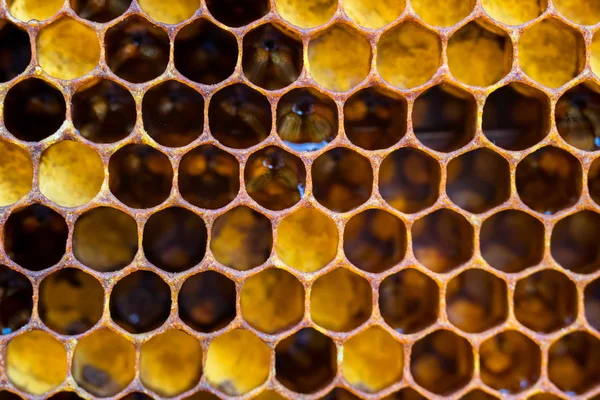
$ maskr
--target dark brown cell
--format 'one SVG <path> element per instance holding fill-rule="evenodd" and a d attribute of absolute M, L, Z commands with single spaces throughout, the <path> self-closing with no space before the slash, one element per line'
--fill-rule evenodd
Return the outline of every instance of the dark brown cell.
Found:
<path fill-rule="evenodd" d="M 8 391 L 0 391 L 0 400 L 21 400 L 22 398 L 22 397 L 18 395 Z"/>
<path fill-rule="evenodd" d="M 269 0 L 206 0 L 206 4 L 212 16 L 220 22 L 231 27 L 239 27 L 250 23 L 260 18 L 269 12 Z"/>
<path fill-rule="evenodd" d="M 552 256 L 561 266 L 574 272 L 583 274 L 592 273 L 600 269 L 600 244 L 597 239 L 600 234 L 600 215 L 590 210 L 584 210 L 569 216 L 557 222 L 552 232 L 551 241 L 551 252 Z"/>
<path fill-rule="evenodd" d="M 0 336 L 9 334 L 19 329 L 29 322 L 33 306 L 33 291 L 31 283 L 25 276 L 20 273 L 5 266 L 0 265 Z"/>
<path fill-rule="evenodd" d="M 72 392 L 60 392 L 55 394 L 48 398 L 48 400 L 77 400 L 84 399 L 77 394 L 78 393 Z"/>
<path fill-rule="evenodd" d="M 570 395 L 584 393 L 600 383 L 600 341 L 589 333 L 582 331 L 575 331 L 564 336 L 549 347 L 548 375 L 549 379 L 553 383 L 561 390 Z"/>
<path fill-rule="evenodd" d="M 595 203 L 600 204 L 600 158 L 596 158 L 592 163 L 589 170 L 588 175 L 588 187 L 590 196 Z"/>
<path fill-rule="evenodd" d="M 7 20 L 0 20 L 0 82 L 6 82 L 11 80 L 25 70 L 29 64 L 31 59 L 31 47 L 28 33 Z"/>
<path fill-rule="evenodd" d="M 461 398 L 460 400 L 498 400 L 498 398 L 497 397 L 490 394 L 479 389 L 477 389 L 470 392 Z"/>
<path fill-rule="evenodd" d="M 426 400 L 428 399 L 415 390 L 413 388 L 407 387 L 384 398 L 384 400 Z"/>
<path fill-rule="evenodd" d="M 334 389 L 320 399 L 321 400 L 359 400 L 360 398 L 347 390 L 343 388 L 334 388 Z"/>
<path fill-rule="evenodd" d="M 90 21 L 103 23 L 108 22 L 118 17 L 128 10 L 132 1 L 133 0 L 105 0 L 101 1 L 95 0 L 70 0 L 70 5 L 79 17 L 90 20 Z"/>
<path fill-rule="evenodd" d="M 184 400 L 219 400 L 221 399 L 217 396 L 209 392 L 199 391 L 197 392 L 184 398 Z"/>
<path fill-rule="evenodd" d="M 555 112 L 556 125 L 559 133 L 566 142 L 572 146 L 581 150 L 590 151 L 595 151 L 600 149 L 600 95 L 597 91 L 593 90 L 584 83 L 582 83 L 565 92 L 557 102 Z"/>
<path fill-rule="evenodd" d="M 134 392 L 128 394 L 120 399 L 121 400 L 152 400 L 154 399 L 150 396 L 146 394 L 139 392 Z"/>
<path fill-rule="evenodd" d="M 584 294 L 584 299 L 585 315 L 586 319 L 591 326 L 595 329 L 600 332 L 600 279 L 596 279 L 596 280 L 588 284 L 585 289 Z"/>

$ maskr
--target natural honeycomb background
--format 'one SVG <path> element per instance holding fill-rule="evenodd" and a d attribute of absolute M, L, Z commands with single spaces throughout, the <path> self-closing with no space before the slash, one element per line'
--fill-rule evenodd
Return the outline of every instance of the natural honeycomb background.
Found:
<path fill-rule="evenodd" d="M 596 160 L 600 146 L 600 2 L 592 0 L 131 0 L 1 0 L 0 31 L 0 227 L 0 399 L 162 398 L 469 399 L 600 399 L 600 161 Z"/>

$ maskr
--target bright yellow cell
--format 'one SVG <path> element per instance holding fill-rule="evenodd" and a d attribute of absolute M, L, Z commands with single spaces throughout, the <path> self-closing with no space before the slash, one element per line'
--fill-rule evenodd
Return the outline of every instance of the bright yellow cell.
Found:
<path fill-rule="evenodd" d="M 190 18 L 200 7 L 200 0 L 172 0 L 167 2 L 163 0 L 138 0 L 139 5 L 146 14 L 156 21 L 168 24 L 176 24 Z"/>
<path fill-rule="evenodd" d="M 162 396 L 170 397 L 175 396 L 194 387 L 201 377 L 202 351 L 199 341 L 181 330 L 171 330 L 154 337 L 142 345 L 140 356 L 140 379 L 145 386 Z"/>
<path fill-rule="evenodd" d="M 62 343 L 46 332 L 34 330 L 15 337 L 8 343 L 6 351 L 6 372 L 9 379 L 17 388 L 34 395 L 40 395 L 57 387 L 65 380 L 67 373 L 67 358 L 66 351 Z"/>
<path fill-rule="evenodd" d="M 496 20 L 511 25 L 520 25 L 538 17 L 547 7 L 547 1 L 541 0 L 482 0 L 483 6 L 488 15 L 489 15 Z"/>
<path fill-rule="evenodd" d="M 381 0 L 377 1 L 367 0 L 344 0 L 344 8 L 347 14 L 359 24 L 368 28 L 377 29 L 384 26 L 393 21 L 404 11 L 405 5 L 405 0 Z"/>
<path fill-rule="evenodd" d="M 368 392 L 377 392 L 400 380 L 402 376 L 403 360 L 403 346 L 398 342 L 386 331 L 382 327 L 374 326 L 356 335 L 344 343 L 343 352 L 342 372 L 347 381 L 352 385 Z"/>
<path fill-rule="evenodd" d="M 377 67 L 381 77 L 391 84 L 401 88 L 410 88 L 424 84 L 433 76 L 441 64 L 441 42 L 439 36 L 434 32 L 415 22 L 406 22 L 386 32 L 381 38 L 378 45 Z"/>
<path fill-rule="evenodd" d="M 591 67 L 593 72 L 598 76 L 600 76 L 600 31 L 597 31 L 594 36 L 591 46 Z"/>
<path fill-rule="evenodd" d="M 37 38 L 37 51 L 39 63 L 42 69 L 49 74 L 60 79 L 73 79 L 78 78 L 92 71 L 98 63 L 100 58 L 100 45 L 95 32 L 89 27 L 71 18 L 64 18 L 41 30 Z"/>
<path fill-rule="evenodd" d="M 519 41 L 519 60 L 522 70 L 530 77 L 541 84 L 553 88 L 560 87 L 578 75 L 582 69 L 583 65 L 584 47 L 583 38 L 580 33 L 556 19 L 546 19 L 527 29 L 522 35 Z"/>
<path fill-rule="evenodd" d="M 69 207 L 79 206 L 88 202 L 94 198 L 100 190 L 104 179 L 104 168 L 100 156 L 92 149 L 83 144 L 71 141 L 64 141 L 53 145 L 44 151 L 41 158 L 39 177 L 39 184 L 41 192 L 49 199 L 59 205 Z"/>
<path fill-rule="evenodd" d="M 600 21 L 600 2 L 591 0 L 553 0 L 554 5 L 559 12 L 567 18 L 578 24 L 589 25 L 594 25 Z"/>
<path fill-rule="evenodd" d="M 330 20 L 337 8 L 337 0 L 275 0 L 277 10 L 280 15 L 289 22 L 302 28 L 312 28 L 324 24 Z"/>
<path fill-rule="evenodd" d="M 267 380 L 270 369 L 270 349 L 264 342 L 250 331 L 238 329 L 215 338 L 211 343 L 208 349 L 205 370 L 206 377 L 210 385 L 229 395 L 242 395 L 261 385 Z"/>
<path fill-rule="evenodd" d="M 278 226 L 275 247 L 278 256 L 288 265 L 303 272 L 313 272 L 322 268 L 334 259 L 337 251 L 339 237 L 337 228 L 333 220 L 314 209 L 301 209 L 283 219 Z"/>
<path fill-rule="evenodd" d="M 309 70 L 311 75 L 318 83 L 331 90 L 341 92 L 349 90 L 365 79 L 369 72 L 371 63 L 371 48 L 367 39 L 346 25 L 336 25 L 331 27 L 311 41 L 308 48 Z"/>
<path fill-rule="evenodd" d="M 0 206 L 4 206 L 12 204 L 19 200 L 29 192 L 32 186 L 33 172 L 32 161 L 28 151 L 14 144 L 4 141 L 0 141 Z"/>
<path fill-rule="evenodd" d="M 61 8 L 65 0 L 8 0 L 7 3 L 10 13 L 16 18 L 22 21 L 27 22 L 31 20 L 36 20 L 40 21 L 48 19 L 57 13 Z"/>
<path fill-rule="evenodd" d="M 475 0 L 446 0 L 442 1 L 438 0 L 412 0 L 412 7 L 417 14 L 421 17 L 421 19 L 431 25 L 445 27 L 454 25 L 468 16 L 472 11 L 475 4 Z"/>

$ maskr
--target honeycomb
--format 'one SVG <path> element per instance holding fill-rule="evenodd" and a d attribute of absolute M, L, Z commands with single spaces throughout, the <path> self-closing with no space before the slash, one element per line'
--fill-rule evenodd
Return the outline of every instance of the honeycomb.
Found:
<path fill-rule="evenodd" d="M 586 0 L 0 0 L 0 400 L 19 399 L 292 399 L 600 399 L 600 118 L 600 1 Z"/>

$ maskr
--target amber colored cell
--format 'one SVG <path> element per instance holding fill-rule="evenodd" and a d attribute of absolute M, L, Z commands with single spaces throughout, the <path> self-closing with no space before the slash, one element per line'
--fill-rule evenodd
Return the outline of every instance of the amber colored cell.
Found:
<path fill-rule="evenodd" d="M 471 258 L 473 251 L 473 227 L 462 215 L 447 209 L 442 209 L 427 215 L 416 221 L 412 227 L 413 251 L 418 261 L 430 270 L 439 273 L 447 272 L 466 262 Z"/>
<path fill-rule="evenodd" d="M 595 239 L 600 233 L 600 215 L 592 211 L 584 210 L 560 220 L 555 226 L 552 232 L 551 243 L 551 252 L 553 259 L 563 267 L 577 273 L 583 274 L 592 273 L 600 269 L 600 244 Z"/>
<path fill-rule="evenodd" d="M 574 283 L 560 272 L 553 270 L 542 270 L 518 281 L 514 290 L 514 313 L 518 321 L 528 328 L 536 332 L 549 333 L 567 326 L 575 321 L 578 307 L 577 298 L 577 289 Z"/>
<path fill-rule="evenodd" d="M 92 276 L 76 268 L 66 268 L 55 272 L 44 278 L 39 287 L 38 311 L 41 319 L 47 327 L 60 334 L 73 335 L 84 333 L 94 326 L 101 318 L 104 306 L 104 290 L 100 282 Z"/>
<path fill-rule="evenodd" d="M 215 19 L 224 24 L 231 27 L 239 27 L 250 23 L 263 17 L 269 10 L 269 0 L 205 0 L 207 8 Z"/>
<path fill-rule="evenodd" d="M 311 39 L 308 49 L 309 72 L 317 83 L 332 91 L 343 92 L 350 90 L 366 78 L 370 70 L 371 65 L 371 46 L 365 37 L 361 36 L 358 32 L 346 25 L 339 24 L 328 28 Z M 351 48 L 347 43 L 352 43 Z"/>
<path fill-rule="evenodd" d="M 478 389 L 477 389 L 470 392 L 461 398 L 460 400 L 498 400 L 498 397 L 492 395 L 482 390 Z"/>
<path fill-rule="evenodd" d="M 122 336 L 108 329 L 100 329 L 78 340 L 74 352 L 72 368 L 73 378 L 81 388 L 95 396 L 102 397 L 108 397 L 113 396 L 122 391 L 135 377 L 136 359 L 136 351 L 134 345 Z"/>
<path fill-rule="evenodd" d="M 551 345 L 549 349 L 548 374 L 550 381 L 556 385 L 561 391 L 571 394 L 581 394 L 591 389 L 600 382 L 600 340 L 588 333 L 583 331 L 575 331 L 562 337 Z"/>
<path fill-rule="evenodd" d="M 600 34 L 597 30 L 593 37 L 590 47 L 590 63 L 592 71 L 597 75 L 600 75 Z"/>
<path fill-rule="evenodd" d="M 393 21 L 403 13 L 405 6 L 405 0 L 384 0 L 376 2 L 372 2 L 368 0 L 345 0 L 344 7 L 346 14 L 360 25 L 367 28 L 376 29 L 383 27 Z"/>
<path fill-rule="evenodd" d="M 0 336 L 9 334 L 19 329 L 28 323 L 32 313 L 33 303 L 33 291 L 31 282 L 22 274 L 5 266 L 0 265 Z"/>
<path fill-rule="evenodd" d="M 201 3 L 200 0 L 179 0 L 171 1 L 167 4 L 159 0 L 138 0 L 139 5 L 148 16 L 156 21 L 167 24 L 176 24 L 186 20 L 193 16 L 200 7 Z"/>
<path fill-rule="evenodd" d="M 551 88 L 556 88 L 561 86 L 577 76 L 583 68 L 584 56 L 584 47 L 583 38 L 579 32 L 557 19 L 549 18 L 536 23 L 525 30 L 519 39 L 519 62 L 522 70 L 531 78 L 541 84 Z M 547 67 L 552 64 L 552 68 Z"/>
<path fill-rule="evenodd" d="M 184 398 L 186 400 L 220 400 L 220 397 L 217 396 L 209 392 L 201 391 L 199 391 L 191 395 Z"/>
<path fill-rule="evenodd" d="M 335 12 L 338 4 L 337 0 L 275 0 L 276 7 L 279 14 L 287 21 L 292 24 L 302 28 L 312 28 L 327 23 Z"/>
<path fill-rule="evenodd" d="M 332 381 L 336 373 L 336 347 L 330 338 L 312 328 L 304 328 L 279 342 L 275 349 L 275 368 L 276 378 L 283 386 L 297 393 L 306 394 L 313 393 L 323 388 Z"/>
<path fill-rule="evenodd" d="M 529 400 L 564 400 L 563 398 L 553 394 L 547 393 L 539 393 L 537 394 L 532 396 L 527 399 Z M 591 399 L 594 400 L 599 400 L 595 397 Z"/>
<path fill-rule="evenodd" d="M 64 345 L 48 333 L 40 330 L 32 330 L 15 337 L 6 346 L 6 351 L 4 355 L 4 363 L 6 375 L 12 384 L 23 391 L 33 395 L 41 395 L 56 388 L 65 380 L 67 373 L 67 355 Z"/>
<path fill-rule="evenodd" d="M 384 210 L 370 209 L 355 215 L 347 222 L 344 233 L 344 252 L 349 261 L 357 267 L 367 272 L 379 273 L 391 268 L 401 262 L 406 252 L 406 228 L 402 220 Z"/>
<path fill-rule="evenodd" d="M 427 398 L 422 395 L 414 389 L 409 387 L 403 389 L 390 395 L 385 397 L 384 400 L 427 400 Z"/>
<path fill-rule="evenodd" d="M 6 82 L 11 80 L 23 72 L 28 66 L 31 60 L 31 47 L 28 34 L 25 30 L 6 20 L 0 21 L 0 82 Z"/>
<path fill-rule="evenodd" d="M 313 283 L 311 291 L 311 319 L 318 325 L 326 329 L 334 331 L 349 331 L 357 328 L 370 318 L 372 306 L 372 292 L 368 281 L 345 268 L 338 268 L 320 277 Z"/>
<path fill-rule="evenodd" d="M 447 284 L 446 293 L 446 310 L 449 321 L 458 328 L 469 333 L 478 333 L 496 326 L 505 320 L 508 314 L 507 304 L 508 300 L 506 284 L 503 280 L 483 270 L 475 269 L 469 269 L 456 276 Z"/>
<path fill-rule="evenodd" d="M 263 390 L 256 396 L 252 398 L 255 400 L 285 400 L 287 399 L 275 391 L 267 390 Z"/>
<path fill-rule="evenodd" d="M 511 40 L 505 32 L 480 20 L 476 20 L 469 23 L 453 34 L 448 43 L 448 65 L 453 76 L 462 83 L 474 86 L 490 86 L 502 79 L 511 70 L 513 53 Z"/>
<path fill-rule="evenodd" d="M 589 169 L 588 176 L 588 189 L 592 200 L 598 204 L 600 204 L 600 159 L 596 158 L 592 163 Z"/>
<path fill-rule="evenodd" d="M 585 287 L 584 296 L 584 306 L 585 316 L 588 323 L 595 329 L 600 332 L 600 280 L 596 279 L 590 283 Z"/>
<path fill-rule="evenodd" d="M 12 16 L 24 22 L 35 20 L 42 21 L 50 18 L 56 14 L 63 6 L 63 0 L 8 0 L 7 2 L 8 10 Z"/>
<path fill-rule="evenodd" d="M 169 397 L 175 396 L 194 387 L 200 378 L 202 365 L 202 349 L 197 339 L 180 330 L 170 330 L 153 337 L 142 345 L 140 351 L 139 371 L 142 384 L 159 395 Z"/>
<path fill-rule="evenodd" d="M 565 141 L 572 146 L 580 150 L 593 151 L 600 149 L 600 93 L 597 91 L 598 87 L 590 83 L 589 86 L 585 84 L 580 84 L 567 91 L 561 96 L 556 105 L 555 112 L 555 119 L 558 132 Z"/>
<path fill-rule="evenodd" d="M 484 260 L 494 268 L 507 273 L 519 272 L 542 261 L 544 246 L 544 226 L 539 220 L 524 212 L 517 210 L 506 210 L 497 213 L 485 220 L 482 225 L 480 233 L 480 249 Z"/>
<path fill-rule="evenodd" d="M 27 150 L 15 144 L 5 141 L 0 140 L 0 158 L 3 162 L 0 165 L 0 206 L 10 205 L 18 201 L 31 190 L 33 177 L 33 168 L 31 156 Z"/>
<path fill-rule="evenodd" d="M 564 150 L 548 146 L 540 149 L 529 155 L 517 165 L 516 176 L 516 188 L 521 201 L 530 208 L 540 213 L 553 214 L 576 203 L 580 197 L 582 182 L 582 170 L 580 162 L 572 155 Z"/>
<path fill-rule="evenodd" d="M 475 5 L 475 0 L 450 0 L 442 2 L 438 2 L 437 0 L 411 0 L 412 7 L 422 20 L 434 26 L 447 27 L 455 24 L 468 16 L 472 11 Z"/>
<path fill-rule="evenodd" d="M 548 133 L 550 124 L 548 117 L 550 110 L 550 101 L 544 93 L 524 84 L 516 83 L 511 83 L 492 92 L 485 101 L 482 124 L 483 132 L 487 139 L 495 145 L 506 150 L 517 151 L 526 149 L 540 142 Z"/>
<path fill-rule="evenodd" d="M 476 114 L 477 106 L 472 95 L 452 86 L 442 84 L 429 89 L 423 93 L 415 100 L 412 113 L 412 121 L 414 133 L 418 140 L 426 146 L 436 151 L 447 152 L 457 150 L 471 141 L 475 133 Z"/>
<path fill-rule="evenodd" d="M 342 388 L 335 388 L 328 393 L 328 394 L 321 398 L 319 399 L 322 400 L 359 400 L 360 398 L 351 392 L 346 389 Z"/>
<path fill-rule="evenodd" d="M 594 25 L 600 22 L 600 5 L 595 2 L 584 2 L 576 0 L 554 0 L 553 2 L 556 9 L 563 15 L 571 21 L 578 24 L 587 25 Z"/>
<path fill-rule="evenodd" d="M 234 283 L 226 277 L 214 271 L 207 271 L 202 273 L 192 276 L 183 283 L 178 296 L 178 301 L 179 317 L 188 325 L 194 329 L 201 332 L 210 332 L 218 330 L 228 325 L 231 320 L 236 316 L 236 288 Z"/>
<path fill-rule="evenodd" d="M 39 271 L 51 267 L 60 261 L 65 253 L 68 233 L 68 228 L 64 218 L 54 210 L 40 204 L 33 204 L 14 212 L 9 216 L 4 225 L 4 250 L 10 259 L 24 268 L 34 271 Z"/>
<path fill-rule="evenodd" d="M 86 212 L 76 220 L 73 235 L 73 251 L 76 258 L 85 265 L 99 272 L 109 272 L 118 270 L 128 265 L 133 261 L 138 249 L 137 224 L 131 216 L 119 210 L 108 207 L 99 207 Z"/>
<path fill-rule="evenodd" d="M 273 237 L 272 228 L 270 220 L 262 214 L 246 206 L 241 206 L 230 210 L 218 217 L 213 224 L 210 245 L 211 250 L 217 261 L 226 266 L 241 271 L 252 269 L 264 263 L 269 257 L 272 251 Z"/>
<path fill-rule="evenodd" d="M 538 17 L 548 6 L 547 0 L 483 0 L 482 4 L 486 13 L 496 20 L 509 25 L 520 25 Z"/>
<path fill-rule="evenodd" d="M 312 172 L 314 196 L 319 203 L 330 210 L 337 212 L 347 212 L 356 208 L 368 200 L 371 194 L 373 182 L 373 173 L 370 161 L 358 153 L 346 148 L 339 147 L 328 151 L 317 158 L 312 165 Z"/>
<path fill-rule="evenodd" d="M 128 10 L 131 4 L 132 0 L 109 0 L 101 2 L 94 0 L 69 0 L 71 7 L 79 17 L 95 22 L 103 23 L 108 22 L 118 17 Z"/>
<path fill-rule="evenodd" d="M 509 330 L 498 334 L 482 343 L 479 349 L 482 381 L 489 386 L 504 393 L 518 393 L 534 385 L 540 376 L 541 362 L 541 351 L 537 344 L 520 332 L 513 330 Z"/>
<path fill-rule="evenodd" d="M 421 330 L 431 325 L 436 321 L 438 316 L 439 288 L 435 281 L 423 273 L 415 269 L 409 268 L 389 276 L 382 282 L 379 288 L 379 307 L 381 315 L 387 324 L 400 333 L 411 334 Z"/>
<path fill-rule="evenodd" d="M 212 340 L 208 348 L 204 373 L 209 385 L 230 396 L 242 395 L 261 385 L 267 380 L 269 373 L 271 356 L 269 347 L 259 338 L 248 330 L 237 329 L 219 336 Z"/>
<path fill-rule="evenodd" d="M 416 383 L 427 390 L 436 394 L 448 395 L 463 387 L 470 381 L 473 374 L 474 358 L 471 345 L 467 340 L 448 330 L 437 330 L 416 342 L 412 347 L 410 369 Z"/>

